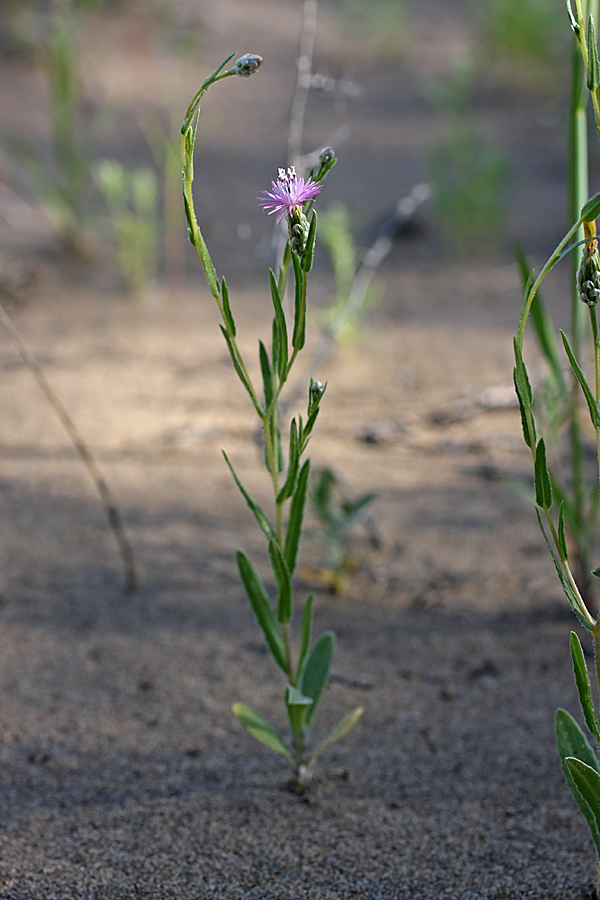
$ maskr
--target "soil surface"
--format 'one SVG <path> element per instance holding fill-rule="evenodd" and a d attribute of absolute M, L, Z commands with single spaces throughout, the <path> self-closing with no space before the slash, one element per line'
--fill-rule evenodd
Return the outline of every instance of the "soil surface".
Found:
<path fill-rule="evenodd" d="M 572 618 L 537 529 L 533 509 L 512 487 L 531 485 L 531 469 L 511 391 L 512 341 L 520 304 L 520 287 L 510 248 L 518 235 L 537 266 L 562 237 L 565 183 L 564 86 L 558 76 L 552 90 L 521 86 L 514 73 L 477 79 L 472 114 L 483 134 L 509 156 L 513 173 L 506 230 L 497 253 L 457 262 L 445 255 L 430 205 L 423 206 L 411 235 L 399 238 L 377 274 L 383 297 L 362 324 L 357 342 L 339 347 L 313 371 L 308 361 L 319 342 L 318 316 L 311 316 L 306 358 L 291 389 L 304 397 L 309 373 L 329 383 L 311 450 L 312 465 L 332 467 L 353 495 L 377 492 L 368 522 L 352 532 L 352 547 L 360 561 L 345 597 L 334 597 L 311 575 L 326 553 L 314 535 L 303 546 L 298 597 L 316 591 L 316 628 L 338 633 L 334 671 L 316 725 L 317 737 L 356 704 L 366 709 L 354 732 L 322 757 L 307 795 L 292 792 L 285 760 L 253 741 L 230 714 L 233 701 L 247 701 L 283 730 L 282 683 L 264 648 L 237 576 L 233 551 L 243 547 L 266 577 L 264 545 L 219 453 L 225 448 L 249 490 L 268 505 L 268 489 L 251 409 L 231 367 L 199 263 L 179 233 L 172 268 L 139 298 L 125 294 L 108 244 L 92 242 L 90 260 L 77 259 L 62 250 L 8 151 L 2 155 L 0 177 L 0 285 L 6 309 L 95 456 L 116 498 L 135 554 L 140 586 L 124 596 L 121 560 L 95 489 L 66 434 L 6 335 L 0 337 L 0 717 L 0 900 L 171 898 L 367 900 L 590 900 L 594 895 L 594 847 L 562 778 L 552 732 L 556 706 L 578 711 L 568 648 Z M 227 276 L 241 344 L 256 359 L 256 340 L 269 332 L 271 310 L 266 278 L 272 223 L 254 201 L 283 164 L 303 4 L 289 0 L 182 0 L 162 26 L 148 4 L 103 7 L 84 30 L 85 95 L 89 115 L 102 104 L 117 112 L 94 146 L 93 156 L 152 163 L 138 120 L 145 111 L 172 109 L 176 125 L 201 80 L 233 50 L 263 54 L 265 66 L 252 80 L 228 79 L 209 93 L 203 112 L 196 182 L 198 213 L 219 272 Z M 308 102 L 304 150 L 335 142 L 339 158 L 318 205 L 344 201 L 366 247 L 400 198 L 427 178 L 427 154 L 447 126 L 423 96 L 427 79 L 443 76 L 474 39 L 470 7 L 447 0 L 424 0 L 407 8 L 408 37 L 397 46 L 348 38 L 333 3 L 320 8 L 314 65 L 321 74 L 355 80 L 358 97 L 314 93 Z M 49 148 L 45 79 L 35 55 L 6 52 L 0 59 L 0 118 L 5 129 Z M 333 289 L 330 267 L 321 249 L 311 280 L 311 309 L 324 306 Z M 546 294 L 557 313 L 566 308 L 560 276 Z M 184 54 L 172 35 L 197 39 L 195 52 Z"/>

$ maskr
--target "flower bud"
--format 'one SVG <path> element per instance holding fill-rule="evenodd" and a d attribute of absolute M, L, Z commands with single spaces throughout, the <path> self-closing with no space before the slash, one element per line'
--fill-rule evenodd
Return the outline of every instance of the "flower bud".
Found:
<path fill-rule="evenodd" d="M 336 156 L 334 151 L 331 147 L 327 146 L 322 148 L 319 154 L 319 162 L 321 166 L 327 165 L 335 160 Z"/>
<path fill-rule="evenodd" d="M 298 256 L 302 256 L 306 247 L 309 230 L 309 223 L 301 207 L 297 205 L 293 207 L 288 216 L 288 240 L 290 247 Z"/>
<path fill-rule="evenodd" d="M 309 387 L 308 416 L 318 408 L 321 399 L 326 389 L 327 385 L 311 377 Z"/>
<path fill-rule="evenodd" d="M 598 251 L 598 244 L 596 240 L 589 240 L 583 250 L 581 263 L 577 275 L 577 290 L 579 299 L 591 308 L 596 306 L 600 298 L 600 259 Z M 591 222 L 584 224 L 586 238 L 595 237 L 595 228 Z"/>
<path fill-rule="evenodd" d="M 260 67 L 264 61 L 261 56 L 254 54 L 245 54 L 236 61 L 234 68 L 235 74 L 244 77 L 249 77 L 255 73 Z"/>

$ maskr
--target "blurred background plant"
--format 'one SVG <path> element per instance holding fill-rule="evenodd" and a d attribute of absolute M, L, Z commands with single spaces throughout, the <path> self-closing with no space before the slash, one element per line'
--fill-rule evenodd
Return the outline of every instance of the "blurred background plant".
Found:
<path fill-rule="evenodd" d="M 92 122 L 86 122 L 87 147 L 82 138 L 82 75 L 79 62 L 78 39 L 82 24 L 100 0 L 53 0 L 48 4 L 12 4 L 9 8 L 9 18 L 16 43 L 36 50 L 42 61 L 48 84 L 48 103 L 51 127 L 51 152 L 48 156 L 32 143 L 14 135 L 7 141 L 9 149 L 22 167 L 48 218 L 66 246 L 80 256 L 90 252 L 84 236 L 88 226 L 84 201 L 90 182 L 90 156 L 89 149 L 104 124 L 105 117 L 102 113 Z"/>
<path fill-rule="evenodd" d="M 325 553 L 321 566 L 309 568 L 302 568 L 301 573 L 304 577 L 315 579 L 324 583 L 335 596 L 343 596 L 347 594 L 352 576 L 360 563 L 360 557 L 357 551 L 352 549 L 352 529 L 358 523 L 364 520 L 369 506 L 377 498 L 377 494 L 370 492 L 355 498 L 350 498 L 348 490 L 343 488 L 333 470 L 327 467 L 316 471 L 311 477 L 309 491 L 311 510 L 319 526 L 318 536 Z M 379 547 L 381 542 L 372 529 L 369 530 L 371 544 L 375 547 Z"/>
<path fill-rule="evenodd" d="M 359 0 L 338 0 L 337 4 L 343 25 L 350 39 L 360 40 L 361 44 L 369 44 L 372 48 L 388 54 L 396 53 L 404 48 L 408 42 L 410 21 L 403 0 L 373 0 L 369 4 Z"/>
<path fill-rule="evenodd" d="M 156 276 L 158 235 L 157 220 L 158 189 L 156 172 L 147 167 L 128 169 L 115 160 L 103 160 L 93 168 L 94 178 L 106 200 L 110 215 L 110 222 L 116 245 L 121 272 L 126 286 L 132 293 L 139 294 L 153 282 Z"/>
<path fill-rule="evenodd" d="M 568 34 L 564 27 L 565 15 L 564 4 L 551 2 L 547 0 L 471 0 L 478 27 L 476 46 L 479 66 L 485 70 L 491 66 L 506 80 L 518 82 L 536 90 L 555 89 L 557 73 L 566 71 L 564 62 L 568 57 Z"/>
<path fill-rule="evenodd" d="M 470 120 L 469 110 L 473 86 L 473 67 L 469 60 L 460 60 L 454 64 L 446 80 L 431 82 L 423 88 L 425 95 L 446 121 L 446 135 L 430 150 L 428 167 L 434 213 L 443 245 L 447 253 L 463 259 L 470 255 L 492 254 L 498 250 L 506 214 L 506 189 L 510 181 L 510 167 L 506 154 L 490 144 Z"/>

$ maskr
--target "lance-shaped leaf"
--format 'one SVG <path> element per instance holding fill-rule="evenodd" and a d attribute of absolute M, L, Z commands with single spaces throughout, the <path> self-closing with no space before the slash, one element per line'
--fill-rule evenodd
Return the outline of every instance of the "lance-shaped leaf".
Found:
<path fill-rule="evenodd" d="M 536 502 L 540 508 L 548 510 L 552 507 L 552 490 L 550 476 L 546 459 L 545 443 L 543 438 L 541 438 L 536 449 L 534 473 L 535 479 L 535 484 Z"/>
<path fill-rule="evenodd" d="M 319 636 L 305 664 L 301 681 L 301 690 L 304 695 L 313 698 L 313 705 L 307 709 L 305 717 L 305 724 L 309 727 L 315 715 L 324 689 L 328 681 L 335 648 L 335 636 L 332 631 L 328 631 Z"/>
<path fill-rule="evenodd" d="M 558 531 L 559 549 L 562 557 L 566 562 L 568 559 L 568 550 L 565 527 L 565 503 L 563 499 L 560 504 L 559 513 L 559 522 Z"/>
<path fill-rule="evenodd" d="M 232 708 L 234 714 L 238 719 L 244 728 L 257 740 L 268 747 L 284 755 L 293 766 L 295 766 L 295 760 L 292 753 L 276 730 L 266 722 L 264 718 L 247 705 L 240 703 L 235 703 Z"/>
<path fill-rule="evenodd" d="M 289 457 L 288 462 L 288 469 L 285 482 L 277 496 L 277 504 L 280 504 L 293 494 L 297 480 L 300 454 L 299 449 L 299 442 L 298 427 L 295 419 L 292 419 L 290 426 Z"/>
<path fill-rule="evenodd" d="M 223 456 L 235 482 L 246 501 L 265 537 L 270 541 L 275 538 L 275 532 L 268 519 L 260 507 L 252 498 L 243 486 L 231 464 L 225 451 L 222 451 Z"/>
<path fill-rule="evenodd" d="M 587 54 L 588 58 L 587 77 L 587 86 L 589 91 L 593 92 L 597 90 L 600 84 L 600 61 L 598 57 L 598 52 L 596 34 L 594 22 L 592 15 L 590 14 L 588 19 L 587 40 Z"/>
<path fill-rule="evenodd" d="M 284 311 L 275 276 L 270 268 L 269 277 L 272 299 L 275 315 L 275 321 L 277 329 L 279 350 L 278 367 L 279 380 L 283 380 L 286 376 L 287 372 L 288 352 L 288 342 L 287 329 Z"/>
<path fill-rule="evenodd" d="M 597 193 L 584 205 L 581 211 L 581 220 L 590 222 L 596 220 L 600 215 L 600 193 Z"/>
<path fill-rule="evenodd" d="M 326 737 L 317 747 L 311 756 L 309 763 L 310 766 L 322 752 L 335 742 L 347 735 L 358 721 L 365 710 L 361 707 L 357 707 L 337 724 Z"/>
<path fill-rule="evenodd" d="M 577 787 L 567 760 L 575 758 L 586 764 L 593 770 L 598 770 L 598 761 L 585 735 L 573 717 L 566 710 L 558 708 L 556 712 L 555 719 L 555 731 L 559 755 L 564 776 L 573 796 L 575 802 L 588 823 L 595 844 L 600 854 L 600 832 L 589 806 Z"/>
<path fill-rule="evenodd" d="M 236 328 L 229 302 L 229 295 L 225 279 L 223 276 L 221 284 L 221 293 L 223 305 L 223 315 L 226 325 L 228 331 L 232 337 L 236 337 Z"/>
<path fill-rule="evenodd" d="M 278 595 L 277 618 L 280 623 L 286 623 L 290 621 L 292 612 L 292 601 L 291 576 L 283 554 L 277 541 L 273 538 L 269 543 L 269 555 L 278 590 Z"/>
<path fill-rule="evenodd" d="M 306 276 L 295 253 L 291 253 L 295 279 L 294 325 L 292 337 L 292 343 L 294 350 L 301 350 L 305 342 L 306 318 L 305 289 L 305 282 Z"/>
<path fill-rule="evenodd" d="M 526 368 L 524 363 L 520 346 L 517 338 L 515 336 L 514 341 L 515 365 L 513 372 L 514 383 L 519 403 L 524 440 L 528 447 L 532 450 L 535 448 L 536 439 L 535 424 L 531 410 L 532 400 L 532 392 Z"/>
<path fill-rule="evenodd" d="M 591 622 L 586 618 L 582 610 L 580 601 L 565 576 L 561 566 L 545 531 L 539 510 L 536 509 L 537 520 L 545 542 L 554 563 L 558 578 L 569 601 L 572 610 L 582 625 L 587 629 L 591 631 L 593 626 Z"/>
<path fill-rule="evenodd" d="M 265 403 L 265 408 L 268 408 L 273 398 L 273 377 L 270 363 L 267 351 L 262 341 L 259 341 L 259 353 L 260 365 L 263 383 Z"/>
<path fill-rule="evenodd" d="M 235 371 L 244 387 L 248 393 L 257 412 L 260 417 L 264 416 L 264 411 L 257 401 L 251 385 L 240 364 L 232 338 L 225 327 L 221 323 L 220 328 L 227 345 Z"/>
<path fill-rule="evenodd" d="M 302 256 L 301 265 L 304 272 L 309 273 L 312 267 L 313 263 L 317 226 L 317 213 L 313 210 L 310 223 L 305 250 Z"/>
<path fill-rule="evenodd" d="M 566 757 L 565 763 L 576 788 L 589 811 L 587 815 L 582 806 L 580 808 L 586 819 L 599 856 L 600 856 L 600 776 L 596 770 L 582 761 L 574 757 Z"/>
<path fill-rule="evenodd" d="M 600 429 L 600 413 L 596 401 L 579 365 L 571 349 L 566 335 L 561 331 L 562 338 L 565 349 L 574 372 L 582 388 L 587 403 L 592 424 L 595 429 Z"/>
<path fill-rule="evenodd" d="M 600 742 L 600 725 L 593 700 L 589 675 L 582 647 L 578 637 L 575 633 L 571 631 L 570 640 L 570 648 L 578 694 L 587 727 L 596 740 Z M 578 755 L 572 753 L 568 755 Z"/>
<path fill-rule="evenodd" d="M 284 554 L 290 573 L 294 573 L 295 569 L 301 533 L 307 491 L 307 487 L 310 468 L 310 460 L 306 460 L 299 473 L 296 488 L 290 506 L 290 511 L 284 547 Z"/>
<path fill-rule="evenodd" d="M 263 632 L 266 641 L 274 660 L 284 673 L 288 674 L 285 649 L 283 639 L 278 627 L 271 605 L 270 601 L 263 584 L 250 561 L 242 551 L 237 551 L 237 558 L 238 567 L 241 579 L 258 623 Z"/>
<path fill-rule="evenodd" d="M 298 682 L 303 671 L 303 667 L 309 651 L 312 635 L 313 611 L 314 595 L 311 593 L 307 599 L 303 613 L 301 637 L 301 643 L 297 667 L 296 678 Z"/>

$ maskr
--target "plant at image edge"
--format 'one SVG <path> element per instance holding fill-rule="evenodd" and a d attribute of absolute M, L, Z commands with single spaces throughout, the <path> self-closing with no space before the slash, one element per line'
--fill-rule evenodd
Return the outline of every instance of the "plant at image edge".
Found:
<path fill-rule="evenodd" d="M 537 330 L 535 305 L 541 283 L 558 262 L 579 246 L 584 246 L 576 280 L 577 297 L 587 310 L 589 326 L 585 332 L 578 330 L 571 342 L 561 330 L 562 344 L 595 436 L 598 465 L 592 495 L 597 510 L 600 500 L 600 339 L 596 309 L 600 296 L 600 257 L 596 235 L 596 220 L 600 214 L 600 194 L 596 194 L 582 206 L 578 217 L 536 278 L 533 272 L 529 274 L 525 287 L 517 336 L 514 340 L 515 363 L 514 380 L 520 408 L 524 439 L 532 454 L 537 519 L 563 589 L 580 624 L 592 634 L 596 685 L 600 687 L 600 617 L 592 615 L 572 570 L 569 558 L 567 505 L 571 498 L 556 489 L 557 482 L 547 461 L 546 442 L 538 433 L 534 416 L 533 393 L 523 357 L 525 328 L 530 314 Z M 560 708 L 556 713 L 555 732 L 563 771 L 576 803 L 587 822 L 600 859 L 600 763 L 585 734 L 570 713 Z M 600 65 L 593 17 L 588 5 L 587 28 L 580 0 L 576 0 L 575 12 L 567 1 L 571 24 L 582 56 L 586 84 L 592 100 L 597 129 L 600 136 Z M 585 722 L 596 743 L 600 745 L 600 722 L 593 697 L 590 679 L 580 638 L 573 632 L 570 639 L 570 648 L 579 699 Z M 583 368 L 580 338 L 587 336 L 592 349 L 593 381 L 589 383 Z M 591 575 L 600 578 L 600 568 L 596 568 Z M 572 397 L 573 409 L 579 404 L 578 398 Z M 546 332 L 548 341 L 554 336 Z M 600 862 L 596 871 L 600 877 Z"/>
<path fill-rule="evenodd" d="M 294 614 L 293 579 L 299 549 L 311 461 L 302 459 L 318 416 L 326 386 L 310 378 L 306 421 L 300 415 L 291 420 L 286 455 L 281 433 L 279 397 L 305 341 L 306 323 L 307 279 L 312 266 L 318 221 L 312 202 L 322 188 L 322 180 L 337 160 L 329 147 L 320 154 L 318 169 L 305 179 L 296 176 L 294 168 L 280 169 L 277 181 L 259 199 L 264 210 L 288 221 L 288 240 L 278 276 L 270 269 L 269 282 L 274 314 L 269 350 L 263 341 L 258 342 L 262 392 L 255 388 L 237 342 L 237 333 L 225 278 L 219 280 L 196 218 L 192 189 L 194 174 L 194 149 L 202 97 L 213 84 L 228 76 L 250 77 L 262 64 L 262 58 L 248 53 L 237 60 L 232 69 L 224 70 L 235 54 L 231 54 L 205 81 L 188 108 L 182 128 L 183 197 L 190 242 L 196 248 L 212 295 L 222 317 L 221 329 L 237 376 L 248 395 L 261 424 L 264 441 L 264 461 L 273 490 L 274 513 L 270 518 L 245 490 L 225 452 L 225 460 L 267 543 L 277 597 L 275 608 L 250 559 L 240 550 L 236 556 L 241 580 L 272 658 L 285 677 L 284 701 L 292 738 L 290 745 L 264 718 L 246 704 L 236 703 L 232 709 L 240 722 L 259 742 L 284 755 L 294 770 L 300 789 L 306 788 L 314 761 L 330 744 L 346 735 L 362 715 L 362 708 L 353 709 L 313 750 L 308 746 L 309 733 L 330 673 L 335 644 L 335 634 L 326 631 L 312 642 L 313 596 L 309 596 L 304 606 L 299 647 L 294 655 L 291 632 Z M 294 276 L 294 314 L 291 332 L 282 304 L 290 265 Z"/>

